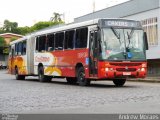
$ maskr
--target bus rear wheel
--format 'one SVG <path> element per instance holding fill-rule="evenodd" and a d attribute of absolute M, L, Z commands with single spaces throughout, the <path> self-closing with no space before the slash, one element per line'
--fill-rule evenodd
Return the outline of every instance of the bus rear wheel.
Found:
<path fill-rule="evenodd" d="M 40 82 L 49 82 L 53 79 L 52 78 L 51 76 L 45 76 L 44 73 L 44 68 L 43 67 L 39 67 L 38 72 L 38 77 Z"/>
<path fill-rule="evenodd" d="M 80 67 L 77 72 L 77 81 L 80 86 L 86 86 L 90 85 L 90 80 L 86 79 L 85 76 L 85 72 L 83 67 Z"/>
<path fill-rule="evenodd" d="M 125 84 L 126 80 L 127 79 L 115 79 L 114 78 L 113 83 L 116 85 L 114 86 L 121 87 Z"/>
<path fill-rule="evenodd" d="M 24 80 L 25 78 L 25 76 L 23 75 L 19 75 L 18 70 L 18 68 L 15 68 L 15 74 L 16 80 Z"/>

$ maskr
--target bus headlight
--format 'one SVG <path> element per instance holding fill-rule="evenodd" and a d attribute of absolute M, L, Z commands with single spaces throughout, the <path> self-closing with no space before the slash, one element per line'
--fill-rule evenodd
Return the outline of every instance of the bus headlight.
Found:
<path fill-rule="evenodd" d="M 109 68 L 105 68 L 105 71 L 108 72 L 109 70 Z"/>
<path fill-rule="evenodd" d="M 105 68 L 105 70 L 106 72 L 111 71 L 113 71 L 113 68 Z"/>
<path fill-rule="evenodd" d="M 145 70 L 145 68 L 141 68 L 141 71 L 144 72 Z"/>
<path fill-rule="evenodd" d="M 145 68 L 139 68 L 138 71 L 144 72 L 145 70 Z"/>

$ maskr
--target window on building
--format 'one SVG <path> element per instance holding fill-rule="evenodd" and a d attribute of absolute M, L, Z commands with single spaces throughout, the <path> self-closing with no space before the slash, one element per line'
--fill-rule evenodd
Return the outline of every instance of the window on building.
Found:
<path fill-rule="evenodd" d="M 65 34 L 65 49 L 73 49 L 74 45 L 75 31 L 76 30 L 72 30 L 70 31 L 66 31 Z"/>
<path fill-rule="evenodd" d="M 55 36 L 55 50 L 62 50 L 63 49 L 64 39 L 64 32 L 60 32 L 62 33 L 56 33 Z"/>
<path fill-rule="evenodd" d="M 88 30 L 88 28 L 79 28 L 81 29 L 77 29 L 76 32 L 76 36 L 75 47 L 78 48 L 86 48 L 87 46 Z"/>
<path fill-rule="evenodd" d="M 157 17 L 153 17 L 155 18 L 151 18 L 143 20 L 141 22 L 145 32 L 147 33 L 148 42 L 150 46 L 153 46 L 158 45 L 158 25 L 157 20 L 158 22 Z"/>

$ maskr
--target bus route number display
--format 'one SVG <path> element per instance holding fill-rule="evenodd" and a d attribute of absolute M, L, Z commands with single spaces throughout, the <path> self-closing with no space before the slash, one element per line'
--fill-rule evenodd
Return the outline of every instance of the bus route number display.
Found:
<path fill-rule="evenodd" d="M 142 27 L 140 23 L 141 22 L 129 20 L 102 20 L 102 27 L 121 27 L 134 28 L 141 28 Z"/>

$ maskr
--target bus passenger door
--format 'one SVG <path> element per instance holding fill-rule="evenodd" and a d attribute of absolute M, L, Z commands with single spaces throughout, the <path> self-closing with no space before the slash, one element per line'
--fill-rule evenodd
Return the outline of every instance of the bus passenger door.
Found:
<path fill-rule="evenodd" d="M 90 31 L 90 38 L 89 51 L 90 51 L 89 54 L 89 69 L 90 77 L 97 77 L 98 71 L 98 48 L 97 35 L 97 31 Z"/>

